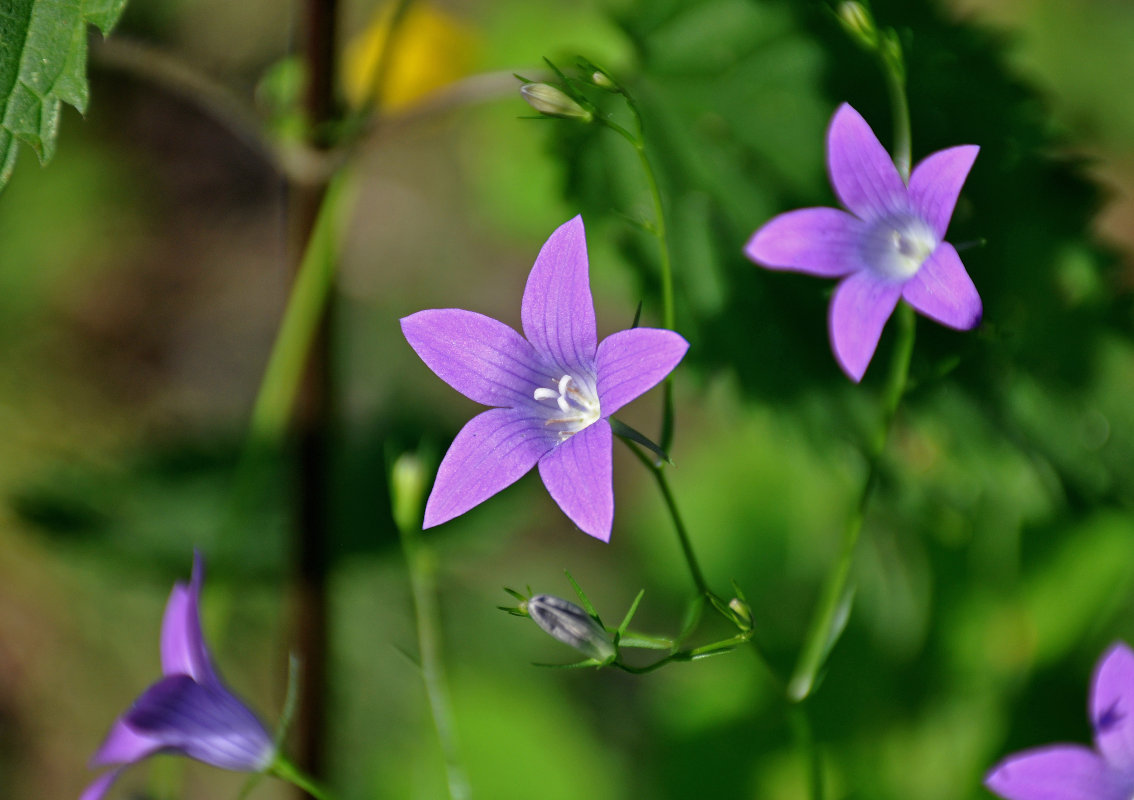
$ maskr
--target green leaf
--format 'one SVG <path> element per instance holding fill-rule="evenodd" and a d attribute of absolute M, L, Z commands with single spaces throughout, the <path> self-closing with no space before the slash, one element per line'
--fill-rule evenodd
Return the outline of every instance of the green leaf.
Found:
<path fill-rule="evenodd" d="M 61 103 L 66 103 L 84 113 L 88 100 L 88 86 L 86 76 L 87 46 L 87 24 L 95 24 L 106 36 L 118 19 L 127 0 L 6 0 L 0 16 L 0 189 L 8 182 L 16 161 L 18 144 L 21 140 L 33 149 L 43 164 L 53 156 Z"/>

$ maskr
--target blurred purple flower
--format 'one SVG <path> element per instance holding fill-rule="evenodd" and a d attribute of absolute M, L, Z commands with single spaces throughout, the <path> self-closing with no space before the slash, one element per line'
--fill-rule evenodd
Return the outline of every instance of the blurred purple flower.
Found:
<path fill-rule="evenodd" d="M 225 769 L 255 773 L 267 768 L 276 754 L 272 738 L 257 717 L 224 685 L 215 669 L 202 634 L 199 611 L 199 597 L 203 575 L 202 557 L 195 553 L 191 584 L 176 582 L 166 607 L 161 630 L 161 654 L 163 678 L 149 687 L 115 723 L 91 761 L 92 766 L 122 765 L 100 776 L 82 794 L 80 800 L 99 800 L 125 767 L 160 752 L 183 755 Z"/>
<path fill-rule="evenodd" d="M 1115 643 L 1101 658 L 1094 675 L 1089 700 L 1089 715 L 1094 729 L 1095 749 L 1073 744 L 1057 744 L 1025 751 L 1002 760 L 985 777 L 985 786 L 1007 800 L 1130 800 L 1134 795 L 1134 652 L 1125 643 Z"/>
<path fill-rule="evenodd" d="M 585 533 L 608 542 L 613 521 L 612 432 L 608 417 L 665 378 L 684 356 L 689 344 L 674 331 L 640 327 L 615 333 L 598 344 L 583 223 L 578 216 L 559 227 L 543 246 L 527 281 L 521 307 L 523 337 L 506 324 L 474 312 L 457 309 L 424 310 L 400 320 L 405 338 L 429 368 L 455 389 L 476 402 L 495 407 L 472 418 L 458 434 L 441 463 L 423 516 L 426 529 L 453 519 L 514 483 L 536 465 L 548 492 L 564 512 Z"/>
<path fill-rule="evenodd" d="M 980 298 L 955 249 L 943 240 L 960 191 L 980 148 L 972 144 L 935 152 L 914 167 L 907 186 L 882 145 L 859 113 L 844 103 L 833 116 L 827 135 L 828 170 L 836 195 L 849 212 L 832 208 L 806 208 L 779 215 L 757 230 L 744 248 L 748 258 L 768 268 L 798 271 L 822 277 L 844 278 L 836 288 L 829 311 L 829 328 L 833 352 L 844 371 L 856 382 L 861 379 L 875 351 L 882 329 L 901 298 L 921 313 L 949 327 L 968 331 L 979 323 L 983 309 Z"/>

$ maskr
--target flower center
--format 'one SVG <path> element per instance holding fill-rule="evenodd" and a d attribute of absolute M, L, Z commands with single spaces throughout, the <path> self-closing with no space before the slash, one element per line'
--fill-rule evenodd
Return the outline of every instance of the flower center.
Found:
<path fill-rule="evenodd" d="M 910 214 L 888 215 L 876 221 L 863 241 L 861 254 L 868 266 L 882 277 L 894 280 L 906 280 L 912 277 L 936 248 L 938 244 L 935 234 L 923 220 Z"/>
<path fill-rule="evenodd" d="M 600 419 L 600 406 L 595 389 L 590 382 L 577 379 L 569 374 L 565 374 L 554 384 L 555 388 L 539 387 L 534 390 L 533 398 L 540 403 L 540 408 L 547 412 L 546 426 L 553 428 L 561 441 L 566 439 Z"/>

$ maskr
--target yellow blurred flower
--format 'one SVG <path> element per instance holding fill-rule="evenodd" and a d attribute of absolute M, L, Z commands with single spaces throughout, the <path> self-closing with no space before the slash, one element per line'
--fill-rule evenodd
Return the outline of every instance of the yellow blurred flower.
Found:
<path fill-rule="evenodd" d="M 427 1 L 411 3 L 390 43 L 389 34 L 395 3 L 388 2 L 377 10 L 368 27 L 348 43 L 344 56 L 344 90 L 347 101 L 354 107 L 362 106 L 374 89 L 375 73 L 381 63 L 386 45 L 392 45 L 381 95 L 382 108 L 396 111 L 413 105 L 428 94 L 468 73 L 474 54 L 476 39 L 470 28 Z"/>

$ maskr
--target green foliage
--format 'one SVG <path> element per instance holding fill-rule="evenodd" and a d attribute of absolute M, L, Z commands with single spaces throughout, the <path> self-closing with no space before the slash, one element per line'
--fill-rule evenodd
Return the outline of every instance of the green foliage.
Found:
<path fill-rule="evenodd" d="M 88 100 L 88 86 L 86 76 L 87 46 L 87 25 L 96 25 L 106 36 L 118 20 L 127 0 L 9 0 L 0 16 L 0 189 L 7 183 L 16 162 L 19 140 L 31 147 L 43 164 L 53 156 L 61 106 L 64 102 L 84 113 Z"/>

